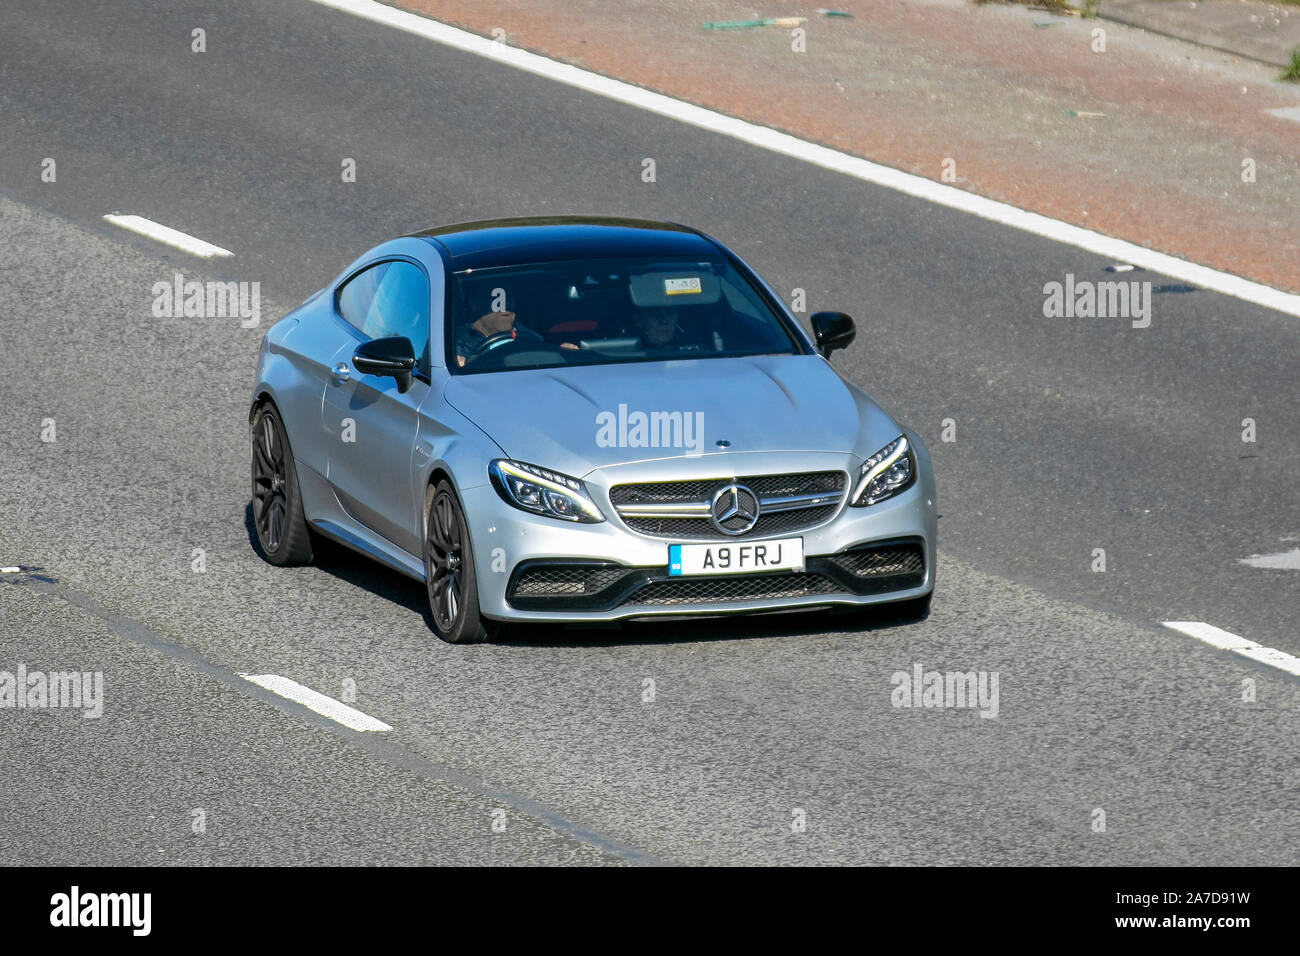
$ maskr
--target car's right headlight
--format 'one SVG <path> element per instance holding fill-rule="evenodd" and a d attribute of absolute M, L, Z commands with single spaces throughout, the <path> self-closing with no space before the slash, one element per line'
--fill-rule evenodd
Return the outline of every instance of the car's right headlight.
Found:
<path fill-rule="evenodd" d="M 901 436 L 869 457 L 864 463 L 850 501 L 851 505 L 860 507 L 872 505 L 898 494 L 910 486 L 915 479 L 917 471 L 916 460 L 906 436 Z"/>
<path fill-rule="evenodd" d="M 498 493 L 506 502 L 522 510 L 543 516 L 575 522 L 593 523 L 603 521 L 604 517 L 586 492 L 580 480 L 527 463 L 498 458 L 489 464 L 489 474 Z"/>

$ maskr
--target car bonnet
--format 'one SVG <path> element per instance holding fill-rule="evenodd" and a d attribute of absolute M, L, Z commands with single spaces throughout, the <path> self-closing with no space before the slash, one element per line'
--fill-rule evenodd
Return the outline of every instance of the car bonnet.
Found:
<path fill-rule="evenodd" d="M 632 462 L 736 452 L 826 452 L 867 454 L 899 435 L 898 426 L 864 394 L 844 382 L 822 357 L 815 355 L 767 355 L 748 357 L 520 370 L 452 376 L 445 387 L 445 400 L 486 432 L 510 457 L 581 478 L 596 469 Z"/>

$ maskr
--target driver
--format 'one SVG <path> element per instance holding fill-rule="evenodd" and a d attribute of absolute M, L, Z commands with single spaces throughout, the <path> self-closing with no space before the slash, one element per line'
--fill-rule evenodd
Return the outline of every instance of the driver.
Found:
<path fill-rule="evenodd" d="M 458 325 L 454 338 L 454 345 L 457 363 L 461 368 L 491 348 L 501 346 L 510 341 L 541 344 L 546 342 L 544 336 L 526 326 L 516 324 L 515 312 L 504 310 L 484 312 L 475 320 Z M 559 348 L 567 350 L 578 350 L 579 345 L 566 341 L 559 343 Z M 482 306 L 487 303 L 480 301 L 472 304 L 466 311 L 472 314 L 474 305 Z"/>
<path fill-rule="evenodd" d="M 508 336 L 512 339 L 517 339 L 520 334 L 533 335 L 526 329 L 515 328 L 515 314 L 511 312 L 490 312 L 482 315 L 472 322 L 459 326 L 455 338 L 455 349 L 458 365 L 465 366 L 468 357 L 474 356 L 491 338 Z"/>
<path fill-rule="evenodd" d="M 456 331 L 454 342 L 457 364 L 462 367 L 470 360 L 485 350 L 486 343 L 494 339 L 509 340 L 543 341 L 542 336 L 524 326 L 517 326 L 515 312 L 502 310 L 485 312 L 472 321 L 460 325 Z"/>

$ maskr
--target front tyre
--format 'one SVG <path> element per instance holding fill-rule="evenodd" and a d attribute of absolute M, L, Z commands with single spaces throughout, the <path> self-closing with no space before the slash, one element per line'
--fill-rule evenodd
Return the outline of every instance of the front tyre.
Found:
<path fill-rule="evenodd" d="M 481 617 L 473 556 L 466 520 L 455 490 L 448 481 L 442 480 L 427 496 L 424 544 L 424 561 L 427 591 L 432 628 L 441 640 L 454 644 L 474 644 L 486 642 L 501 631 L 501 625 Z"/>
<path fill-rule="evenodd" d="M 252 457 L 251 464 L 253 518 L 258 541 L 264 558 L 273 565 L 282 566 L 310 563 L 313 556 L 310 533 L 305 519 L 295 462 L 283 425 L 276 411 L 269 403 L 258 409 L 251 432 Z"/>

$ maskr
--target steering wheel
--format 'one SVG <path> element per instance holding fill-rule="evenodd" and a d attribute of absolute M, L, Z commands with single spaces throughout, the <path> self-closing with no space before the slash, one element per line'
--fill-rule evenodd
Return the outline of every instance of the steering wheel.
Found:
<path fill-rule="evenodd" d="M 470 359 L 475 358 L 488 351 L 506 343 L 515 340 L 515 329 L 498 332 L 486 337 L 480 342 L 472 347 L 469 354 L 466 358 L 467 364 Z"/>

